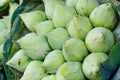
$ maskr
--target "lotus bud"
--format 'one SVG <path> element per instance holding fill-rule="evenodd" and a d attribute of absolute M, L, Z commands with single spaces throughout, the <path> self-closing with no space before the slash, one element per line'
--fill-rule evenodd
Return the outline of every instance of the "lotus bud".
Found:
<path fill-rule="evenodd" d="M 57 71 L 56 76 L 56 80 L 86 80 L 81 68 L 82 68 L 81 63 L 79 62 L 71 62 L 69 61 L 61 65 Z"/>
<path fill-rule="evenodd" d="M 2 60 L 4 58 L 3 53 L 3 45 L 5 44 L 1 44 L 0 47 L 0 60 Z"/>
<path fill-rule="evenodd" d="M 92 25 L 88 17 L 83 16 L 79 16 L 78 14 L 78 16 L 74 16 L 74 18 L 68 23 L 67 28 L 68 32 L 70 35 L 70 36 L 78 38 L 82 40 L 84 40 L 88 32 L 92 29 Z"/>
<path fill-rule="evenodd" d="M 5 30 L 3 29 L 7 29 L 7 27 L 4 21 L 2 20 L 0 20 L 0 31 Z"/>
<path fill-rule="evenodd" d="M 91 12 L 92 12 L 94 8 L 96 8 L 99 4 L 97 0 L 78 0 L 77 4 L 76 5 L 76 10 L 78 13 L 79 14 L 83 16 L 89 16 Z"/>
<path fill-rule="evenodd" d="M 52 31 L 54 29 L 54 25 L 52 21 L 44 21 L 46 22 L 41 22 L 36 25 L 35 27 L 35 31 L 39 34 L 46 36 L 48 32 Z"/>
<path fill-rule="evenodd" d="M 83 41 L 77 38 L 72 38 L 68 40 L 64 43 L 63 48 L 63 53 L 65 60 L 70 61 L 83 61 L 83 60 L 88 54 L 87 48 L 86 47 Z M 73 46 L 74 46 L 74 47 L 73 48 Z"/>
<path fill-rule="evenodd" d="M 55 9 L 52 20 L 53 20 L 53 22 L 56 28 L 61 27 L 66 27 L 66 26 L 71 19 L 76 15 L 77 15 L 75 9 L 59 3 L 57 3 L 55 7 Z M 63 16 L 63 14 L 64 14 L 64 15 Z"/>
<path fill-rule="evenodd" d="M 5 23 L 8 30 L 12 29 L 11 28 L 11 16 L 3 16 L 3 19 L 2 19 L 4 23 Z"/>
<path fill-rule="evenodd" d="M 23 21 L 27 28 L 31 31 L 35 31 L 34 26 L 41 22 L 45 21 L 46 20 L 46 16 L 44 12 L 40 11 L 32 11 L 30 12 L 25 13 L 21 14 L 20 13 L 20 17 Z"/>
<path fill-rule="evenodd" d="M 52 19 L 55 8 L 56 3 L 59 2 L 61 4 L 65 3 L 61 0 L 43 0 L 45 8 L 45 12 L 48 19 Z"/>
<path fill-rule="evenodd" d="M 53 49 L 59 49 L 57 50 L 62 49 L 63 44 L 69 37 L 67 31 L 63 28 L 58 28 L 56 29 L 55 29 L 47 34 L 48 41 L 50 45 L 52 48 Z"/>
<path fill-rule="evenodd" d="M 19 80 L 41 80 L 46 74 L 46 73 L 45 69 L 41 67 L 42 63 L 43 62 L 36 60 L 32 60 L 34 61 L 30 62 L 25 70 L 25 71 L 21 79 Z"/>
<path fill-rule="evenodd" d="M 0 0 L 0 11 L 2 11 L 8 7 L 9 1 L 10 0 Z"/>
<path fill-rule="evenodd" d="M 105 53 L 95 52 L 93 53 L 88 55 L 83 62 L 82 67 L 84 73 L 86 77 L 90 80 L 97 80 L 95 79 L 99 80 L 103 80 L 100 74 L 100 64 L 106 60 L 108 59 L 108 57 Z"/>
<path fill-rule="evenodd" d="M 9 30 L 5 29 L 5 30 L 0 31 L 0 45 L 6 41 L 9 35 Z"/>
<path fill-rule="evenodd" d="M 115 40 L 114 42 L 114 37 L 112 32 L 108 29 L 103 27 L 97 27 L 93 29 L 87 34 L 85 42 L 87 47 L 90 52 L 101 52 L 108 53 L 114 44 Z"/>
<path fill-rule="evenodd" d="M 38 59 L 43 60 L 47 54 L 49 50 L 50 51 L 51 50 L 49 46 L 45 37 L 41 35 L 37 35 L 36 33 L 29 33 L 27 34 L 21 38 L 17 40 L 17 42 L 20 46 L 20 47 L 26 51 L 29 56 L 33 59 Z"/>
<path fill-rule="evenodd" d="M 51 52 L 46 56 L 46 57 L 42 65 L 47 71 L 47 73 L 56 73 L 57 70 L 60 66 L 61 65 L 64 63 L 64 58 L 62 53 L 63 52 L 59 50 L 55 50 Z M 53 63 L 54 63 L 54 64 L 53 65 Z"/>
<path fill-rule="evenodd" d="M 94 26 L 95 27 L 101 26 L 109 29 L 112 30 L 114 29 L 117 21 L 116 15 L 114 10 L 111 4 L 109 3 L 105 3 L 107 4 L 102 4 L 94 9 L 91 13 L 90 15 L 90 19 Z"/>
<path fill-rule="evenodd" d="M 75 8 L 76 4 L 77 4 L 78 0 L 66 0 L 66 4 L 67 6 Z"/>
<path fill-rule="evenodd" d="M 45 76 L 42 80 L 56 80 L 56 75 L 47 75 L 49 76 Z"/>
<path fill-rule="evenodd" d="M 31 59 L 26 53 L 23 49 L 19 50 L 6 64 L 11 67 L 21 72 L 24 72 L 27 66 L 31 61 Z"/>

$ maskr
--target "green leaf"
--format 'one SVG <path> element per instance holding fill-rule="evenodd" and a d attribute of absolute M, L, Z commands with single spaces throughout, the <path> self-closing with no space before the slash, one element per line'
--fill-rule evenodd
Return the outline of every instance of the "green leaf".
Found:
<path fill-rule="evenodd" d="M 14 11 L 11 22 L 11 26 L 13 26 L 13 24 L 17 16 L 24 11 L 25 7 L 27 4 L 27 2 L 28 4 L 30 0 L 23 0 L 23 3 Z"/>
<path fill-rule="evenodd" d="M 100 73 L 102 75 L 103 79 L 108 80 L 117 69 L 119 67 L 120 63 L 120 41 L 118 41 L 115 45 L 115 47 L 114 45 L 110 52 L 109 56 L 107 60 L 101 64 Z"/>
<path fill-rule="evenodd" d="M 30 11 L 37 6 L 43 2 L 40 0 L 23 0 L 23 3 L 17 8 L 13 14 L 11 22 L 11 26 L 13 26 L 13 23 L 18 15 L 23 12 L 23 11 L 26 12 Z M 29 6 L 29 7 L 28 8 L 28 6 Z M 26 11 L 24 11 L 24 10 L 25 10 Z"/>

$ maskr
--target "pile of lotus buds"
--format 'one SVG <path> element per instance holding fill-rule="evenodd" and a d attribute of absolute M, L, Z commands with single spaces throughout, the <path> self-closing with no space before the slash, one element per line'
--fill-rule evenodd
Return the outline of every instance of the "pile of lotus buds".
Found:
<path fill-rule="evenodd" d="M 97 0 L 43 0 L 44 6 L 44 11 L 40 10 L 36 10 L 24 13 L 19 14 L 19 16 L 25 26 L 25 27 L 30 31 L 18 39 L 17 38 L 16 42 L 20 47 L 20 49 L 10 58 L 6 64 L 6 65 L 15 69 L 20 72 L 24 73 L 23 74 L 20 80 L 88 80 L 104 80 L 101 75 L 100 72 L 100 64 L 106 60 L 108 59 L 108 55 L 111 49 L 115 44 L 115 38 L 113 32 L 113 31 L 116 27 L 117 21 L 117 15 L 111 3 L 106 3 L 102 4 Z M 7 31 L 3 24 L 0 24 L 1 25 L 3 25 L 4 30 L 2 32 L 0 26 L 0 34 L 0 44 L 1 42 L 4 38 L 1 37 L 4 33 L 5 36 L 10 31 Z"/>

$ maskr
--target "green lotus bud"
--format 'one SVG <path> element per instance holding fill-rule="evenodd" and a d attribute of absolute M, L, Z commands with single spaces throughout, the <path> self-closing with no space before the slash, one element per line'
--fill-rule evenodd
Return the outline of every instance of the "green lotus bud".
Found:
<path fill-rule="evenodd" d="M 79 62 L 67 62 L 63 64 L 59 67 L 59 68 L 56 74 L 56 80 L 86 80 L 84 76 L 81 68 L 82 68 L 81 65 L 81 63 Z"/>
<path fill-rule="evenodd" d="M 76 12 L 75 9 L 59 3 L 57 3 L 55 7 L 55 9 L 52 20 L 53 20 L 53 22 L 56 28 L 61 27 L 66 27 L 66 26 L 71 19 L 72 19 L 75 14 L 76 16 Z"/>
<path fill-rule="evenodd" d="M 11 16 L 3 16 L 3 19 L 2 19 L 4 23 L 5 23 L 8 30 L 12 29 L 11 28 Z"/>
<path fill-rule="evenodd" d="M 53 50 L 55 51 L 50 52 L 46 57 L 42 65 L 47 71 L 47 73 L 56 73 L 57 70 L 60 66 L 61 65 L 64 63 L 64 58 L 62 54 L 62 51 L 58 50 Z M 54 63 L 54 64 L 53 65 L 53 63 Z"/>
<path fill-rule="evenodd" d="M 66 0 L 66 5 L 71 7 L 75 8 L 76 4 L 77 4 L 78 0 Z"/>
<path fill-rule="evenodd" d="M 2 11 L 8 7 L 9 1 L 10 0 L 0 0 L 0 11 Z"/>
<path fill-rule="evenodd" d="M 6 64 L 11 67 L 21 72 L 24 72 L 27 66 L 31 61 L 31 60 L 30 56 L 29 58 L 25 51 L 21 49 L 21 50 L 18 51 Z"/>
<path fill-rule="evenodd" d="M 42 80 L 56 80 L 56 75 L 47 75 L 49 76 L 45 76 Z"/>
<path fill-rule="evenodd" d="M 0 31 L 0 44 L 4 43 L 7 39 L 9 35 L 9 30 L 5 29 L 5 30 Z"/>
<path fill-rule="evenodd" d="M 96 8 L 99 4 L 97 0 L 78 0 L 77 4 L 76 5 L 76 10 L 78 13 L 79 14 L 83 16 L 89 16 L 91 12 L 92 12 L 94 8 Z"/>
<path fill-rule="evenodd" d="M 1 44 L 0 47 L 0 60 L 2 60 L 4 58 L 3 53 L 3 45 L 5 44 Z"/>
<path fill-rule="evenodd" d="M 48 32 L 52 31 L 54 29 L 54 25 L 52 21 L 44 21 L 46 22 L 41 22 L 35 26 L 35 31 L 39 34 L 46 36 Z"/>
<path fill-rule="evenodd" d="M 83 61 L 83 60 L 88 54 L 87 48 L 86 47 L 83 41 L 79 39 L 75 38 L 72 38 L 68 40 L 64 43 L 63 49 L 63 53 L 65 60 L 70 61 Z M 73 48 L 73 46 L 74 46 L 74 47 Z"/>
<path fill-rule="evenodd" d="M 42 63 L 42 62 L 37 60 L 33 60 L 33 61 L 29 63 L 21 79 L 19 80 L 40 80 L 46 75 L 45 71 L 46 72 L 44 68 L 41 67 Z"/>
<path fill-rule="evenodd" d="M 115 40 L 114 42 L 114 37 L 112 32 L 108 29 L 103 27 L 97 27 L 93 29 L 87 34 L 85 42 L 87 47 L 89 50 L 89 51 L 94 52 L 105 52 L 105 53 L 109 52 L 111 48 L 114 44 Z"/>
<path fill-rule="evenodd" d="M 100 64 L 106 60 L 107 60 L 108 56 L 104 53 L 97 52 L 95 53 L 89 54 L 85 59 L 83 62 L 82 68 L 85 75 L 89 80 L 97 80 L 95 79 L 99 80 L 103 80 L 100 74 Z"/>
<path fill-rule="evenodd" d="M 105 3 L 107 4 L 103 4 L 97 7 L 92 11 L 90 15 L 90 19 L 94 26 L 95 27 L 96 27 L 100 26 L 105 27 L 111 30 L 114 29 L 115 25 L 117 21 L 116 15 L 114 9 L 113 9 L 111 4 L 109 3 Z"/>
<path fill-rule="evenodd" d="M 62 4 L 65 3 L 61 0 L 43 0 L 45 8 L 45 12 L 48 19 L 52 19 L 55 7 L 56 3 L 58 2 Z"/>
<path fill-rule="evenodd" d="M 48 41 L 50 45 L 52 48 L 53 49 L 62 49 L 63 44 L 69 37 L 67 31 L 63 28 L 58 28 L 52 31 L 47 34 Z"/>
<path fill-rule="evenodd" d="M 8 29 L 5 27 L 7 27 L 4 21 L 2 20 L 0 20 L 0 31 L 5 30 L 3 29 Z"/>
<path fill-rule="evenodd" d="M 46 20 L 46 16 L 44 12 L 40 11 L 31 11 L 31 12 L 20 14 L 20 16 L 27 28 L 31 31 L 35 31 L 34 26 L 41 22 L 45 21 Z"/>
<path fill-rule="evenodd" d="M 71 34 L 69 35 L 73 37 L 80 38 L 82 40 L 84 40 L 88 32 L 92 29 L 92 25 L 88 17 L 82 16 L 74 16 L 74 18 L 68 23 L 67 27 L 68 33 Z"/>
<path fill-rule="evenodd" d="M 33 59 L 38 59 L 43 60 L 48 52 L 49 51 L 51 50 L 49 46 L 45 37 L 41 35 L 37 35 L 36 33 L 29 33 L 27 34 L 18 40 L 17 41 L 20 46 L 21 46 L 21 48 L 25 50 L 29 56 Z"/>

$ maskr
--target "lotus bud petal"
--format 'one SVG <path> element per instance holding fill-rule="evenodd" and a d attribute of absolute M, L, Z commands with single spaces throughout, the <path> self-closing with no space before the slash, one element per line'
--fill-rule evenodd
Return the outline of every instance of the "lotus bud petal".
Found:
<path fill-rule="evenodd" d="M 54 25 L 52 21 L 44 21 L 46 22 L 41 22 L 36 25 L 35 27 L 35 31 L 39 34 L 46 36 L 48 32 L 52 31 L 54 29 Z"/>
<path fill-rule="evenodd" d="M 87 34 L 85 41 L 87 47 L 90 52 L 101 52 L 108 53 L 114 44 L 115 40 L 114 42 L 114 37 L 112 32 L 108 29 L 103 27 L 97 27 L 93 29 Z"/>
<path fill-rule="evenodd" d="M 89 80 L 97 80 L 95 79 L 99 80 L 103 80 L 100 74 L 100 64 L 106 60 L 107 60 L 108 56 L 104 53 L 96 52 L 93 53 L 88 55 L 83 62 L 82 68 L 85 75 Z"/>
<path fill-rule="evenodd" d="M 77 4 L 78 0 L 66 0 L 66 5 L 71 7 L 75 8 L 76 4 Z"/>
<path fill-rule="evenodd" d="M 29 56 L 33 59 L 38 59 L 43 60 L 49 51 L 51 50 L 49 46 L 45 37 L 41 35 L 37 35 L 36 33 L 29 33 L 27 34 L 18 40 L 17 39 L 17 43 L 21 46 L 20 47 L 26 51 Z"/>
<path fill-rule="evenodd" d="M 1 44 L 0 47 L 0 60 L 2 60 L 4 58 L 3 53 L 3 45 L 5 44 Z"/>
<path fill-rule="evenodd" d="M 113 30 L 115 27 L 117 20 L 115 12 L 111 4 L 109 3 L 105 3 L 107 4 L 102 4 L 94 9 L 91 13 L 90 15 L 90 19 L 94 26 L 95 27 L 96 27 L 100 26 L 105 27 L 111 30 Z"/>
<path fill-rule="evenodd" d="M 47 73 L 56 73 L 57 70 L 60 66 L 61 65 L 64 63 L 64 58 L 62 53 L 63 52 L 59 50 L 55 50 L 51 52 L 46 56 L 46 57 L 42 65 L 47 71 Z M 54 63 L 54 64 L 53 65 L 53 63 Z"/>
<path fill-rule="evenodd" d="M 62 49 L 63 44 L 69 37 L 67 31 L 63 28 L 59 28 L 55 29 L 47 34 L 48 41 L 50 45 L 52 48 L 53 49 L 58 49 L 58 50 Z"/>
<path fill-rule="evenodd" d="M 3 29 L 7 29 L 7 27 L 4 21 L 2 20 L 0 20 L 0 31 L 5 30 Z"/>
<path fill-rule="evenodd" d="M 45 8 L 45 12 L 48 19 L 52 19 L 55 8 L 56 3 L 58 2 L 62 4 L 65 3 L 61 0 L 43 0 Z"/>
<path fill-rule="evenodd" d="M 57 71 L 56 76 L 57 79 L 55 80 L 86 80 L 81 68 L 82 68 L 82 67 L 80 62 L 71 62 L 69 61 L 61 65 Z"/>
<path fill-rule="evenodd" d="M 76 10 L 78 13 L 79 14 L 83 16 L 89 16 L 91 12 L 92 12 L 94 8 L 96 8 L 99 4 L 97 0 L 78 0 L 77 4 L 76 5 Z"/>
<path fill-rule="evenodd" d="M 5 30 L 0 31 L 0 44 L 4 43 L 7 39 L 9 35 L 9 30 L 5 29 Z"/>
<path fill-rule="evenodd" d="M 24 72 L 27 66 L 31 61 L 32 59 L 27 55 L 25 51 L 21 49 L 21 50 L 18 51 L 6 64 L 11 67 L 21 72 Z"/>
<path fill-rule="evenodd" d="M 75 38 L 72 38 L 68 40 L 64 43 L 63 49 L 63 53 L 65 60 L 70 61 L 83 61 L 83 60 L 88 54 L 87 48 L 86 47 L 83 41 L 79 39 Z M 74 46 L 74 47 L 73 48 L 73 46 Z"/>
<path fill-rule="evenodd" d="M 70 35 L 70 36 L 78 38 L 82 40 L 84 40 L 88 32 L 92 29 L 92 25 L 88 17 L 83 16 L 79 16 L 78 14 L 78 16 L 74 16 L 74 18 L 68 23 L 67 28 L 68 32 Z"/>
<path fill-rule="evenodd" d="M 19 80 L 41 80 L 46 74 L 46 73 L 45 69 L 41 67 L 42 63 L 42 62 L 37 60 L 33 60 L 33 61 L 29 63 L 21 79 Z"/>
<path fill-rule="evenodd" d="M 11 16 L 3 16 L 3 19 L 2 19 L 4 23 L 5 23 L 8 30 L 12 29 L 11 28 Z"/>
<path fill-rule="evenodd" d="M 71 19 L 76 15 L 77 15 L 75 9 L 59 3 L 57 3 L 55 7 L 55 9 L 52 20 L 53 20 L 53 22 L 56 28 L 61 27 L 66 27 L 66 26 Z M 63 14 L 64 14 L 64 15 L 63 16 Z"/>
<path fill-rule="evenodd" d="M 26 13 L 20 14 L 20 16 L 27 28 L 31 31 L 35 31 L 34 26 L 41 22 L 45 21 L 46 20 L 46 16 L 44 12 L 42 11 L 30 11 L 32 12 L 28 12 Z"/>
<path fill-rule="evenodd" d="M 49 76 L 45 76 L 42 80 L 56 80 L 56 75 L 47 75 Z"/>

